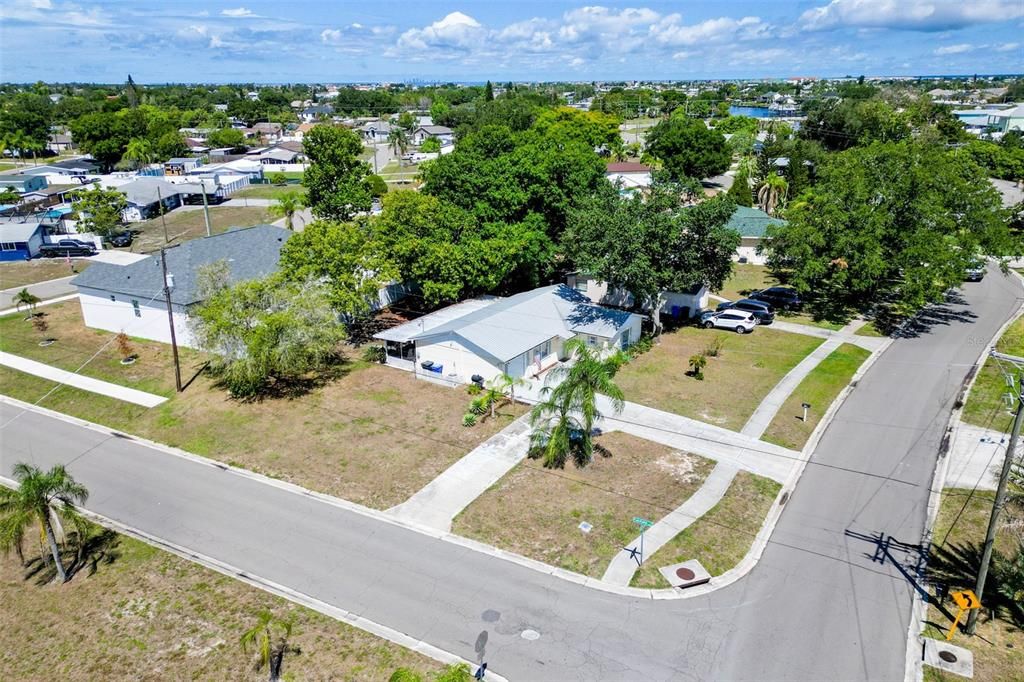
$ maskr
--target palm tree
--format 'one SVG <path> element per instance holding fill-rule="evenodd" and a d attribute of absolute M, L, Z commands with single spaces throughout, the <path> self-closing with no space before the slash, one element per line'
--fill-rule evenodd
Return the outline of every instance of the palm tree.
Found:
<path fill-rule="evenodd" d="M 395 126 L 391 130 L 388 136 L 389 145 L 392 151 L 399 155 L 399 160 L 401 166 L 403 162 L 401 158 L 405 153 L 409 146 L 409 138 L 407 132 L 402 128 Z"/>
<path fill-rule="evenodd" d="M 29 292 L 27 288 L 24 288 L 13 297 L 16 304 L 16 310 L 20 311 L 23 305 L 32 313 L 34 313 L 35 307 L 42 300 L 30 292 Z M 31 314 L 24 319 L 31 320 L 33 315 Z"/>
<path fill-rule="evenodd" d="M 82 521 L 76 510 L 76 504 L 83 504 L 88 498 L 88 489 L 75 481 L 63 465 L 57 465 L 46 472 L 26 463 L 17 463 L 12 471 L 20 486 L 15 490 L 0 487 L 0 547 L 5 551 L 14 548 L 21 557 L 21 545 L 27 528 L 35 523 L 39 524 L 41 539 L 45 538 L 56 567 L 57 575 L 62 583 L 67 582 L 68 576 L 62 560 L 53 523 L 62 519 L 81 527 Z"/>
<path fill-rule="evenodd" d="M 293 230 L 293 220 L 295 213 L 305 207 L 305 197 L 301 192 L 295 191 L 290 191 L 283 194 L 277 199 L 277 203 L 270 207 L 269 212 L 273 215 L 280 217 L 284 217 L 287 229 Z"/>
<path fill-rule="evenodd" d="M 288 640 L 292 633 L 293 623 L 291 619 L 280 619 L 276 617 L 268 610 L 263 610 L 258 613 L 256 624 L 241 636 L 240 643 L 244 653 L 248 653 L 250 648 L 255 648 L 257 656 L 256 669 L 260 670 L 265 666 L 269 668 L 269 682 L 276 682 L 280 679 L 285 653 L 298 653 L 299 649 L 290 645 Z"/>
<path fill-rule="evenodd" d="M 531 433 L 530 456 L 543 459 L 544 466 L 562 468 L 570 454 L 578 466 L 585 466 L 593 458 L 593 426 L 602 416 L 597 407 L 598 393 L 611 399 L 613 409 L 617 414 L 625 407 L 622 391 L 613 380 L 618 370 L 626 361 L 626 357 L 620 350 L 604 356 L 591 348 L 579 337 L 565 343 L 564 351 L 570 355 L 570 361 L 552 370 L 548 379 L 554 386 L 545 386 L 541 393 L 548 397 L 531 411 L 531 424 L 535 430 Z"/>
<path fill-rule="evenodd" d="M 782 177 L 774 173 L 769 173 L 760 187 L 757 194 L 759 204 L 763 210 L 772 215 L 774 215 L 776 208 L 781 204 L 785 202 L 788 185 L 787 181 Z"/>
<path fill-rule="evenodd" d="M 132 162 L 137 168 L 151 163 L 154 158 L 154 152 L 152 146 L 149 141 L 143 138 L 132 138 L 128 143 L 123 158 Z"/>
<path fill-rule="evenodd" d="M 500 404 L 503 405 L 515 400 L 514 390 L 516 386 L 520 386 L 525 385 L 525 381 L 521 378 L 514 378 L 506 373 L 502 373 L 489 380 L 485 385 L 484 404 L 489 406 L 491 419 L 495 416 L 496 409 Z"/>

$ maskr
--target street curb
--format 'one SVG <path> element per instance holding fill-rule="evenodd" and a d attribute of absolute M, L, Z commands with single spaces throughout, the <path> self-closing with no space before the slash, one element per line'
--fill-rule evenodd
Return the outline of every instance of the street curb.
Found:
<path fill-rule="evenodd" d="M 961 417 L 966 401 L 991 348 L 1012 324 L 1024 314 L 1024 304 L 1021 304 L 996 332 L 982 350 L 973 366 L 974 370 L 957 395 L 958 407 L 955 403 L 948 421 L 944 438 L 945 448 L 941 447 L 933 476 L 927 508 L 924 532 L 921 543 L 930 547 L 949 465 L 949 453 L 958 434 L 961 423 Z M 910 624 L 908 630 L 907 649 L 904 682 L 920 682 L 923 678 L 923 660 L 916 645 L 923 640 L 924 621 L 927 610 L 924 600 L 918 591 L 914 590 Z M 1024 276 L 1011 270 L 1020 281 L 1024 285 Z"/>
<path fill-rule="evenodd" d="M 96 523 L 202 566 L 340 621 L 428 657 L 446 665 L 466 664 L 475 672 L 477 664 L 416 638 L 363 617 L 355 613 L 328 604 L 303 593 L 250 573 L 200 553 L 185 548 L 85 509 L 77 508 L 80 514 Z M 509 681 L 488 667 L 486 679 L 501 682 Z M 0 484 L 16 489 L 17 482 L 0 475 Z"/>

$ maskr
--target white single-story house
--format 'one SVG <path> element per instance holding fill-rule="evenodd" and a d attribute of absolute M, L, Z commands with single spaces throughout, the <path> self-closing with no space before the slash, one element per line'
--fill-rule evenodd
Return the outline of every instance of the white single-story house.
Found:
<path fill-rule="evenodd" d="M 443 146 L 452 144 L 454 140 L 454 135 L 453 130 L 445 126 L 435 125 L 421 125 L 414 130 L 412 134 L 412 140 L 415 145 L 422 145 L 424 141 L 432 137 L 437 138 Z"/>
<path fill-rule="evenodd" d="M 785 220 L 773 217 L 761 209 L 752 207 L 738 206 L 727 226 L 740 234 L 741 238 L 741 243 L 733 257 L 734 261 L 763 265 L 767 262 L 765 255 L 758 252 L 760 247 L 765 243 L 768 226 L 786 224 Z"/>
<path fill-rule="evenodd" d="M 87 327 L 116 332 L 123 331 L 130 336 L 170 343 L 170 329 L 164 293 L 163 267 L 158 253 L 126 265 L 96 262 L 70 282 L 78 288 L 84 323 Z M 198 276 L 201 266 L 220 261 L 228 262 L 231 283 L 261 278 L 276 272 L 282 246 L 292 233 L 288 230 L 271 225 L 256 225 L 186 242 L 165 250 L 173 320 L 177 344 L 193 348 L 196 343 L 189 326 L 189 309 L 202 302 L 198 292 Z"/>
<path fill-rule="evenodd" d="M 181 176 L 186 174 L 202 165 L 201 159 L 190 157 L 179 157 L 170 159 L 163 164 L 164 175 L 171 176 Z"/>
<path fill-rule="evenodd" d="M 645 164 L 634 162 L 614 162 L 608 164 L 606 171 L 606 178 L 613 184 L 619 185 L 621 190 L 633 190 L 650 188 L 652 181 L 651 168 Z"/>
<path fill-rule="evenodd" d="M 634 296 L 623 288 L 612 287 L 607 283 L 586 273 L 573 273 L 567 276 L 567 285 L 594 303 L 622 308 L 634 308 Z M 708 305 L 708 288 L 702 283 L 684 291 L 667 291 L 662 293 L 663 301 L 660 313 L 676 318 L 692 318 Z"/>
<path fill-rule="evenodd" d="M 579 337 L 597 349 L 627 348 L 640 337 L 642 316 L 597 305 L 565 285 L 553 285 L 518 294 L 507 298 L 484 298 L 465 301 L 376 334 L 374 338 L 385 343 L 388 365 L 415 372 L 417 377 L 450 385 L 467 384 L 476 379 L 486 381 L 504 373 L 516 378 L 534 378 L 566 359 L 564 342 Z"/>
<path fill-rule="evenodd" d="M 159 178 L 140 176 L 132 181 L 118 186 L 114 189 L 126 195 L 128 206 L 122 213 L 123 219 L 127 222 L 138 222 L 160 214 L 159 208 L 162 203 L 164 213 L 181 206 L 181 191 L 180 187 Z"/>

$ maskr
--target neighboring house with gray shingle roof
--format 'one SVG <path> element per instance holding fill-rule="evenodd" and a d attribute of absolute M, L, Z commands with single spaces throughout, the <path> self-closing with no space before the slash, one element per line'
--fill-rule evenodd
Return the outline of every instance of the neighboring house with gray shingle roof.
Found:
<path fill-rule="evenodd" d="M 766 263 L 765 255 L 758 253 L 758 249 L 764 244 L 768 227 L 774 225 L 785 225 L 787 221 L 771 216 L 761 209 L 750 207 L 738 206 L 727 226 L 740 234 L 741 242 L 733 259 L 742 262 L 762 265 Z"/>
<path fill-rule="evenodd" d="M 452 383 L 469 383 L 475 375 L 487 380 L 505 372 L 514 377 L 534 377 L 565 359 L 564 342 L 578 336 L 595 348 L 624 348 L 639 339 L 642 316 L 625 311 L 595 305 L 583 295 L 564 285 L 555 285 L 537 289 L 501 299 L 487 299 L 461 303 L 377 334 L 375 338 L 386 343 L 388 364 L 415 371 L 418 377 Z M 432 367 L 425 368 L 423 363 L 432 363 Z"/>
<path fill-rule="evenodd" d="M 170 334 L 163 285 L 161 255 L 157 253 L 127 265 L 96 262 L 70 282 L 77 287 L 85 326 L 115 332 L 123 331 L 130 336 L 170 343 Z M 198 291 L 199 273 L 202 266 L 224 260 L 229 266 L 229 282 L 234 283 L 261 278 L 277 271 L 281 248 L 292 233 L 285 229 L 265 224 L 231 230 L 214 236 L 193 240 L 165 250 L 167 270 L 171 287 L 171 305 L 177 343 L 184 346 L 194 346 L 194 341 L 188 323 L 190 307 L 202 302 Z"/>

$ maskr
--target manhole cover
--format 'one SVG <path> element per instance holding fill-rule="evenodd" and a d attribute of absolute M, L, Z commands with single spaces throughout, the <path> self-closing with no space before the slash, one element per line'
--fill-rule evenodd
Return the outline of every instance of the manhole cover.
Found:
<path fill-rule="evenodd" d="M 501 615 L 499 611 L 491 609 L 487 609 L 482 613 L 481 617 L 483 621 L 488 622 L 496 622 L 500 619 Z"/>
<path fill-rule="evenodd" d="M 676 575 L 681 579 L 685 581 L 689 581 L 694 579 L 695 575 L 694 571 L 690 569 L 685 567 L 681 567 L 676 570 Z"/>
<path fill-rule="evenodd" d="M 530 629 L 526 629 L 521 632 L 521 638 L 528 641 L 537 641 L 540 637 L 540 633 L 534 630 Z"/>
<path fill-rule="evenodd" d="M 956 655 L 952 651 L 942 650 L 938 655 L 942 660 L 948 663 L 955 663 L 958 659 Z"/>

